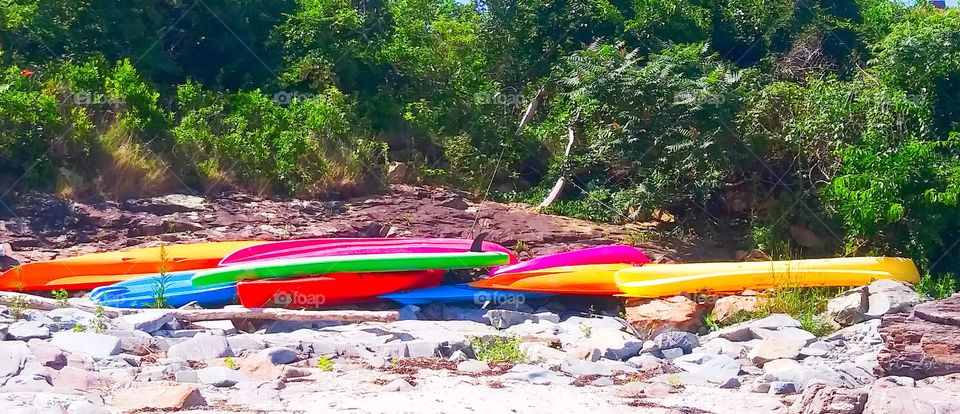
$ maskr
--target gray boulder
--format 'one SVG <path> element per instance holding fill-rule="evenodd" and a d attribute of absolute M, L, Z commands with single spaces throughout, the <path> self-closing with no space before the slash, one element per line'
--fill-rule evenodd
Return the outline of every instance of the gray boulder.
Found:
<path fill-rule="evenodd" d="M 27 358 L 31 356 L 31 351 L 24 342 L 0 342 L 0 383 L 3 383 L 5 379 L 18 375 L 23 368 Z"/>
<path fill-rule="evenodd" d="M 114 320 L 118 327 L 125 329 L 142 331 L 148 333 L 152 333 L 161 330 L 166 325 L 174 321 L 174 317 L 172 313 L 161 311 L 154 311 L 150 312 L 144 312 L 128 315 L 120 316 Z"/>
<path fill-rule="evenodd" d="M 171 346 L 167 352 L 167 356 L 171 358 L 178 358 L 189 361 L 205 361 L 217 358 L 225 357 L 234 355 L 226 339 L 221 336 L 199 335 L 182 342 Z"/>
<path fill-rule="evenodd" d="M 18 321 L 9 326 L 7 334 L 11 339 L 25 341 L 35 338 L 40 339 L 46 339 L 51 337 L 50 329 L 42 323 L 34 321 Z"/>
<path fill-rule="evenodd" d="M 921 302 L 921 298 L 912 287 L 912 286 L 904 282 L 890 279 L 882 279 L 872 282 L 866 287 L 869 294 L 868 305 L 865 315 L 867 319 L 875 319 L 887 314 L 901 312 Z"/>
<path fill-rule="evenodd" d="M 802 348 L 806 346 L 808 342 L 803 340 L 789 339 L 766 339 L 759 342 L 748 354 L 748 358 L 754 365 L 762 366 L 765 362 L 780 359 L 796 359 L 799 355 Z"/>
<path fill-rule="evenodd" d="M 272 347 L 259 351 L 258 353 L 266 357 L 273 365 L 289 364 L 297 361 L 298 359 L 296 352 L 291 349 L 284 347 Z"/>
<path fill-rule="evenodd" d="M 121 351 L 121 342 L 119 338 L 114 336 L 87 332 L 60 332 L 55 335 L 51 341 L 52 344 L 72 353 L 81 353 L 89 355 L 96 360 L 119 354 Z"/>
<path fill-rule="evenodd" d="M 656 335 L 653 340 L 654 343 L 661 351 L 673 348 L 678 348 L 682 350 L 684 354 L 692 353 L 693 348 L 699 346 L 699 340 L 696 334 L 680 331 L 674 331 L 670 332 L 666 332 Z"/>
<path fill-rule="evenodd" d="M 712 383 L 732 387 L 732 379 L 736 379 L 741 370 L 741 366 L 739 362 L 725 355 L 693 354 L 689 354 L 677 358 L 673 360 L 673 364 L 686 371 L 703 378 Z"/>

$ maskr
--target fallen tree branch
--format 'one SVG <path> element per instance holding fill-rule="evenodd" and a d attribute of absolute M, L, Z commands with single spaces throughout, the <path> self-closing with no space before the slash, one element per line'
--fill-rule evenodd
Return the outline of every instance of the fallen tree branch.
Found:
<path fill-rule="evenodd" d="M 205 309 L 177 310 L 171 311 L 177 319 L 186 322 L 194 322 L 220 320 L 276 320 L 306 322 L 338 321 L 351 323 L 356 322 L 392 322 L 398 320 L 400 314 L 396 311 L 369 311 L 347 310 L 326 310 L 322 311 L 300 310 L 294 310 L 278 308 L 260 308 L 252 309 L 231 306 L 221 309 Z"/>
<path fill-rule="evenodd" d="M 231 306 L 220 309 L 124 309 L 102 306 L 104 316 L 111 317 L 148 312 L 164 311 L 172 314 L 176 319 L 187 322 L 193 322 L 223 320 L 274 320 L 308 322 L 318 322 L 337 321 L 350 323 L 357 322 L 391 322 L 399 319 L 399 312 L 393 311 L 325 310 L 321 311 L 295 310 L 275 308 L 251 309 L 235 306 Z M 55 299 L 14 292 L 0 292 L 0 304 L 10 306 L 21 306 L 27 309 L 49 311 L 60 307 Z M 96 312 L 98 305 L 86 299 L 73 298 L 68 300 L 71 307 L 89 312 Z"/>

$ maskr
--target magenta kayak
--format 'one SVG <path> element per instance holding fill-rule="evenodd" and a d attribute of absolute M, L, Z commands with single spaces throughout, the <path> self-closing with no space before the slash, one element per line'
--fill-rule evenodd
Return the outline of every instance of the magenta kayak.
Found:
<path fill-rule="evenodd" d="M 641 265 L 651 261 L 640 249 L 630 246 L 622 245 L 606 245 L 545 256 L 518 263 L 501 266 L 491 271 L 491 276 L 544 269 L 565 266 L 609 264 L 626 264 Z"/>
<path fill-rule="evenodd" d="M 401 253 L 452 253 L 469 251 L 475 241 L 469 239 L 437 238 L 316 238 L 263 243 L 263 248 L 256 249 L 244 248 L 231 253 L 221 260 L 220 266 L 225 266 L 263 260 L 326 257 L 333 256 Z M 482 245 L 482 251 L 507 253 L 510 257 L 510 263 L 517 263 L 515 255 L 508 249 L 496 243 L 484 241 Z"/>

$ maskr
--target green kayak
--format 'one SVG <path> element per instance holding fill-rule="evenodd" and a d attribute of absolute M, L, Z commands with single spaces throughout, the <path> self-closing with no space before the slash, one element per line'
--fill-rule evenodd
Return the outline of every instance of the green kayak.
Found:
<path fill-rule="evenodd" d="M 384 272 L 441 269 L 458 269 L 496 266 L 508 263 L 510 259 L 508 254 L 501 252 L 460 252 L 456 253 L 407 253 L 385 254 L 353 255 L 260 261 L 224 267 L 196 273 L 192 278 L 192 285 L 197 286 L 206 286 L 252 279 L 289 278 L 339 272 Z"/>

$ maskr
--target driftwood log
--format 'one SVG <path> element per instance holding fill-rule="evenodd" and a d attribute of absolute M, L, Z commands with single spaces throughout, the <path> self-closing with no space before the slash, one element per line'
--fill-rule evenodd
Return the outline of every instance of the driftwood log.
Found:
<path fill-rule="evenodd" d="M 194 322 L 224 320 L 270 320 L 308 322 L 322 322 L 337 321 L 350 323 L 359 322 L 390 322 L 398 320 L 399 315 L 397 311 L 328 310 L 319 311 L 307 310 L 296 310 L 273 308 L 251 309 L 235 306 L 229 306 L 222 309 L 126 309 L 107 307 L 102 307 L 104 316 L 111 317 L 148 312 L 156 312 L 161 311 L 173 314 L 176 319 L 186 322 Z M 0 305 L 18 305 L 28 309 L 47 311 L 61 307 L 57 300 L 33 295 L 13 292 L 0 292 Z M 68 300 L 70 306 L 88 312 L 95 312 L 99 306 L 88 300 L 75 298 Z"/>

